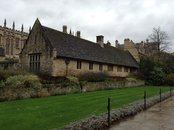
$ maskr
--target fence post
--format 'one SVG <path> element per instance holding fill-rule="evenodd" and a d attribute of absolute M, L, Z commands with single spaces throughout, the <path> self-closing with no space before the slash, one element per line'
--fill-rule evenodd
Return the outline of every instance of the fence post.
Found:
<path fill-rule="evenodd" d="M 160 89 L 160 103 L 161 101 L 161 87 Z"/>
<path fill-rule="evenodd" d="M 170 86 L 170 98 L 172 95 L 172 90 Z"/>
<path fill-rule="evenodd" d="M 110 97 L 108 97 L 108 128 L 110 128 Z"/>
<path fill-rule="evenodd" d="M 146 110 L 146 91 L 144 91 L 144 110 Z"/>

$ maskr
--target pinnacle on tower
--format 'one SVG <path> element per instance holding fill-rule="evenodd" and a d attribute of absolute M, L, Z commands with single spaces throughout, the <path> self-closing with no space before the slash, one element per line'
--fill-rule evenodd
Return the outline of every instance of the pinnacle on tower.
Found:
<path fill-rule="evenodd" d="M 15 22 L 13 21 L 12 29 L 15 30 Z"/>
<path fill-rule="evenodd" d="M 72 35 L 71 28 L 69 34 Z"/>
<path fill-rule="evenodd" d="M 21 32 L 25 31 L 24 30 L 24 27 L 22 23 Z"/>
<path fill-rule="evenodd" d="M 29 34 L 31 31 L 31 25 L 29 28 Z"/>
<path fill-rule="evenodd" d="M 4 21 L 4 27 L 6 27 L 7 21 L 6 23 L 6 18 Z"/>

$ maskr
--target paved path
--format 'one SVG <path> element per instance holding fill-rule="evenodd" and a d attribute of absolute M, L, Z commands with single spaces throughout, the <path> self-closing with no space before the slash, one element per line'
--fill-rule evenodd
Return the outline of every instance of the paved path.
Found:
<path fill-rule="evenodd" d="M 156 105 L 146 111 L 142 112 L 135 116 L 119 123 L 114 125 L 110 130 L 174 130 L 174 97 L 173 97 L 163 101 L 163 102 Z"/>

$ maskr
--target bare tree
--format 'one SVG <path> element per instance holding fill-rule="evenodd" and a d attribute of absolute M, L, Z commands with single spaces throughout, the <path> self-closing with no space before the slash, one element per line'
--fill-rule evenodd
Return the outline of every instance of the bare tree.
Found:
<path fill-rule="evenodd" d="M 157 28 L 153 28 L 153 31 L 151 35 L 149 35 L 149 39 L 155 44 L 157 44 L 157 49 L 160 53 L 160 51 L 165 51 L 167 48 L 170 42 L 169 41 L 169 37 L 167 33 L 168 32 L 162 31 L 160 27 Z"/>

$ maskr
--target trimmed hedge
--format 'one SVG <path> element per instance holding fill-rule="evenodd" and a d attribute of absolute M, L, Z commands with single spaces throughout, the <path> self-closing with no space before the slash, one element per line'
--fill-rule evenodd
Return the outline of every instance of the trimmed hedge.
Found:
<path fill-rule="evenodd" d="M 105 81 L 108 77 L 108 75 L 104 73 L 96 73 L 90 72 L 88 73 L 84 73 L 79 76 L 79 81 L 95 82 L 101 82 Z"/>

